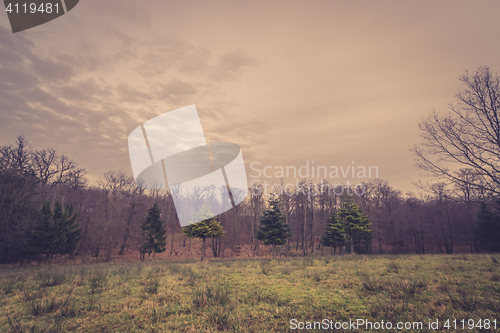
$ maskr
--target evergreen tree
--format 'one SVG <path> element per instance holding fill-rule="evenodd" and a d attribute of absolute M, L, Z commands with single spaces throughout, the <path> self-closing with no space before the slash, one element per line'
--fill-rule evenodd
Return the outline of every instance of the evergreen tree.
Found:
<path fill-rule="evenodd" d="M 160 253 L 165 251 L 166 243 L 166 230 L 163 226 L 163 221 L 161 218 L 161 211 L 156 202 L 148 210 L 146 216 L 141 227 L 143 231 L 143 235 L 145 236 L 145 241 L 142 247 L 142 254 L 148 253 L 149 256 L 152 252 L 154 257 L 155 253 Z"/>
<path fill-rule="evenodd" d="M 477 223 L 474 234 L 476 251 L 481 252 L 500 252 L 500 200 L 497 200 L 494 204 L 493 209 L 489 208 L 486 203 L 482 203 L 478 215 Z"/>
<path fill-rule="evenodd" d="M 57 200 L 52 211 L 49 202 L 46 202 L 38 214 L 38 220 L 35 226 L 31 231 L 30 236 L 30 246 L 28 252 L 34 255 L 46 255 L 47 259 L 51 255 L 62 254 L 73 254 L 80 239 L 80 235 L 81 231 L 78 227 L 77 220 L 77 215 L 74 211 L 73 205 L 69 204 L 63 209 L 62 204 Z"/>
<path fill-rule="evenodd" d="M 269 198 L 269 207 L 263 211 L 260 220 L 260 226 L 257 231 L 257 239 L 262 240 L 265 245 L 272 245 L 273 251 L 273 259 L 276 259 L 276 245 L 285 245 L 287 240 L 291 235 L 291 227 L 285 224 L 285 218 L 282 214 L 279 206 L 279 202 L 277 198 Z"/>
<path fill-rule="evenodd" d="M 76 222 L 77 216 L 72 205 L 67 205 L 64 210 L 60 201 L 56 201 L 53 214 L 53 220 L 54 238 L 52 242 L 54 254 L 71 254 L 75 251 L 77 243 L 80 239 L 80 231 Z"/>
<path fill-rule="evenodd" d="M 30 239 L 28 251 L 27 251 L 29 255 L 48 255 L 53 254 L 53 247 L 52 243 L 54 230 L 52 222 L 52 212 L 49 201 L 45 202 L 40 211 L 37 215 L 37 221 L 35 226 L 31 231 L 29 238 Z"/>
<path fill-rule="evenodd" d="M 372 231 L 366 215 L 362 213 L 357 205 L 351 196 L 344 196 L 341 208 L 337 213 L 337 218 L 342 226 L 350 246 L 346 246 L 347 253 L 368 253 L 370 252 L 372 237 Z"/>
<path fill-rule="evenodd" d="M 332 212 L 331 216 L 328 218 L 325 233 L 322 238 L 322 242 L 323 246 L 332 247 L 334 248 L 334 253 L 336 253 L 336 249 L 346 245 L 347 243 L 347 236 L 344 227 L 338 218 L 336 213 Z"/>
<path fill-rule="evenodd" d="M 202 239 L 201 260 L 202 262 L 204 258 L 206 251 L 206 238 L 220 238 L 225 232 L 222 225 L 218 222 L 210 211 L 208 206 L 205 202 L 202 207 L 195 214 L 195 218 L 202 221 L 195 223 L 193 223 L 183 228 L 183 231 L 186 236 L 190 238 L 198 238 Z"/>
<path fill-rule="evenodd" d="M 201 262 L 204 258 L 206 253 L 206 238 L 220 238 L 225 232 L 221 224 L 213 217 L 212 218 L 192 224 L 184 227 L 183 231 L 187 237 L 192 238 L 198 238 L 202 239 Z"/>

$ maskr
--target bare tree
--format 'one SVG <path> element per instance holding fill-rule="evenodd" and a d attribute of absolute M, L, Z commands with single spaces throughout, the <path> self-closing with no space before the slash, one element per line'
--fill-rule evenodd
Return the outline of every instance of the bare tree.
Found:
<path fill-rule="evenodd" d="M 0 147 L 0 168 L 4 170 L 9 169 L 17 170 L 25 174 L 32 173 L 32 161 L 33 147 L 29 144 L 28 140 L 22 135 L 17 138 L 15 146 L 7 145 Z"/>
<path fill-rule="evenodd" d="M 255 252 L 257 248 L 258 243 L 257 242 L 256 236 L 258 221 L 260 217 L 262 210 L 264 206 L 264 200 L 263 187 L 260 183 L 259 185 L 253 185 L 249 190 L 250 196 L 249 201 L 250 199 L 250 205 L 253 217 L 251 221 L 251 226 L 252 248 L 252 256 L 255 256 Z"/>
<path fill-rule="evenodd" d="M 419 125 L 424 142 L 412 149 L 417 158 L 417 166 L 432 176 L 462 188 L 466 187 L 470 190 L 480 190 L 500 194 L 500 76 L 490 71 L 489 67 L 481 66 L 473 73 L 466 72 L 458 78 L 465 87 L 455 95 L 456 101 L 449 105 L 450 111 L 447 115 L 441 115 L 434 111 L 428 117 L 423 119 Z M 467 168 L 469 174 L 474 177 L 464 177 L 464 173 L 451 167 L 458 166 L 462 168 Z"/>
<path fill-rule="evenodd" d="M 291 196 L 295 195 L 295 189 L 290 189 L 285 185 L 283 177 L 280 180 L 280 189 L 281 189 L 279 198 L 282 209 L 285 219 L 285 224 L 290 226 L 290 217 L 296 203 L 291 197 Z M 290 241 L 288 237 L 287 239 L 285 253 L 288 257 L 290 249 Z"/>

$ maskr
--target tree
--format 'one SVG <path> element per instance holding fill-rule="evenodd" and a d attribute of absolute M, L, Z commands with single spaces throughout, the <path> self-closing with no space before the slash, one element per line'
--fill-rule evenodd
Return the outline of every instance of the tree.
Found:
<path fill-rule="evenodd" d="M 64 208 L 60 202 L 56 201 L 53 212 L 48 201 L 44 203 L 38 215 L 38 222 L 30 232 L 28 252 L 31 255 L 46 255 L 47 258 L 52 255 L 56 255 L 73 254 L 80 239 L 81 230 L 78 228 L 77 219 L 77 215 L 74 211 L 73 205 L 69 204 Z"/>
<path fill-rule="evenodd" d="M 346 245 L 347 243 L 347 236 L 342 223 L 338 218 L 336 213 L 332 212 L 331 216 L 328 218 L 325 233 L 322 238 L 322 242 L 323 246 L 332 247 L 334 248 L 334 253 L 336 253 L 336 249 Z"/>
<path fill-rule="evenodd" d="M 141 187 L 135 182 L 133 177 L 128 176 L 123 172 L 107 171 L 96 180 L 98 184 L 106 195 L 105 203 L 106 205 L 106 212 L 105 223 L 101 223 L 103 231 L 98 237 L 105 237 L 114 241 L 109 243 L 121 242 L 119 255 L 125 255 L 125 249 L 129 247 L 132 239 L 137 237 L 140 233 L 138 230 L 142 223 L 133 223 L 138 219 L 142 220 L 143 211 L 146 206 L 143 202 L 145 189 Z M 111 256 L 112 245 L 107 246 L 107 255 Z M 140 238 L 139 242 L 143 242 Z M 142 247 L 142 243 L 138 244 Z"/>
<path fill-rule="evenodd" d="M 78 167 L 76 162 L 64 155 L 59 156 L 55 149 L 47 148 L 49 149 L 36 150 L 31 153 L 30 159 L 30 163 L 38 178 L 43 184 L 50 183 L 52 187 L 61 184 L 69 184 L 73 188 L 83 187 L 87 183 L 85 176 L 87 174 L 86 170 Z"/>
<path fill-rule="evenodd" d="M 5 263 L 21 259 L 29 243 L 27 237 L 32 223 L 35 219 L 37 211 L 39 208 L 38 198 L 40 197 L 39 182 L 29 164 L 30 156 L 32 148 L 24 137 L 20 136 L 17 140 L 16 145 L 10 145 L 0 146 L 0 233 L 2 236 L 0 243 L 0 263 Z"/>
<path fill-rule="evenodd" d="M 76 163 L 67 157 L 58 155 L 54 149 L 38 150 L 34 149 L 22 135 L 17 138 L 15 144 L 0 146 L 0 234 L 2 234 L 2 242 L 0 242 L 0 262 L 6 262 L 10 260 L 20 260 L 23 256 L 31 253 L 29 249 L 33 244 L 30 239 L 33 227 L 38 227 L 38 211 L 44 200 L 62 195 L 69 197 L 81 192 L 85 183 L 85 170 L 77 168 Z M 69 194 L 70 186 L 74 191 Z M 54 224 L 53 219 L 49 223 Z M 63 251 L 68 253 L 69 249 Z"/>
<path fill-rule="evenodd" d="M 60 201 L 56 201 L 53 214 L 54 237 L 55 253 L 58 254 L 73 254 L 80 239 L 81 230 L 78 229 L 77 218 L 78 215 L 74 212 L 74 208 L 72 204 L 67 204 L 64 210 Z"/>
<path fill-rule="evenodd" d="M 183 231 L 186 236 L 190 238 L 198 238 L 202 239 L 201 260 L 202 262 L 204 258 L 206 250 L 206 238 L 221 237 L 225 232 L 221 224 L 213 217 L 206 220 L 191 224 L 183 228 Z"/>
<path fill-rule="evenodd" d="M 250 197 L 249 202 L 253 217 L 251 221 L 250 227 L 251 231 L 252 251 L 252 256 L 254 256 L 258 245 L 257 240 L 256 234 L 257 230 L 257 222 L 262 208 L 264 195 L 263 190 L 264 192 L 264 187 L 260 184 L 256 185 L 252 185 L 249 189 Z"/>
<path fill-rule="evenodd" d="M 38 222 L 36 226 L 31 230 L 30 240 L 27 251 L 29 255 L 40 255 L 44 254 L 48 257 L 52 252 L 53 231 L 52 218 L 52 212 L 49 201 L 46 201 L 38 214 Z"/>
<path fill-rule="evenodd" d="M 476 228 L 474 233 L 475 239 L 475 247 L 477 252 L 500 252 L 500 200 L 497 200 L 494 204 L 493 209 L 489 208 L 486 203 L 482 203 L 478 216 Z"/>
<path fill-rule="evenodd" d="M 279 205 L 279 198 L 269 198 L 269 207 L 263 211 L 260 220 L 260 226 L 257 231 L 257 239 L 262 240 L 265 245 L 272 245 L 273 260 L 276 258 L 276 245 L 284 246 L 291 235 L 291 228 L 285 223 L 285 218 L 282 214 Z"/>
<path fill-rule="evenodd" d="M 161 211 L 156 201 L 148 210 L 145 218 L 142 225 L 143 234 L 145 237 L 145 242 L 143 243 L 142 250 L 143 257 L 146 252 L 149 256 L 152 252 L 154 257 L 155 253 L 160 253 L 165 251 L 166 243 L 166 230 L 163 226 L 163 221 L 161 218 Z"/>
<path fill-rule="evenodd" d="M 366 215 L 362 213 L 357 205 L 351 196 L 345 196 L 340 209 L 337 214 L 337 218 L 343 227 L 350 246 L 346 248 L 348 253 L 368 253 L 370 252 L 372 237 L 372 231 Z"/>
<path fill-rule="evenodd" d="M 198 238 L 202 239 L 201 260 L 202 262 L 204 258 L 206 253 L 206 238 L 220 238 L 225 232 L 220 222 L 218 222 L 210 211 L 208 204 L 204 203 L 194 216 L 196 220 L 200 220 L 201 222 L 193 223 L 183 228 L 183 232 L 187 237 L 192 238 Z"/>
<path fill-rule="evenodd" d="M 456 94 L 456 102 L 449 105 L 450 113 L 443 116 L 434 111 L 419 124 L 421 135 L 424 141 L 420 146 L 416 145 L 413 150 L 417 158 L 417 166 L 428 173 L 428 175 L 453 184 L 463 192 L 464 187 L 471 197 L 470 191 L 478 191 L 480 197 L 484 191 L 500 194 L 500 76 L 490 71 L 489 67 L 481 66 L 473 73 L 466 72 L 458 78 L 464 84 L 465 88 Z M 451 167 L 457 165 L 463 169 L 457 170 Z"/>

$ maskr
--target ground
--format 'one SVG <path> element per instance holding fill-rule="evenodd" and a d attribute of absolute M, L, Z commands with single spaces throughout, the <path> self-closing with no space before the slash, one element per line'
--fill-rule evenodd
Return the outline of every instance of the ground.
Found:
<path fill-rule="evenodd" d="M 432 332 L 428 325 L 439 325 L 439 332 L 448 324 L 448 332 L 461 331 L 480 332 L 500 332 L 500 255 L 468 255 L 342 256 L 323 256 L 273 260 L 265 259 L 212 259 L 202 263 L 192 260 L 180 262 L 161 260 L 138 262 L 121 262 L 63 265 L 0 266 L 0 332 L 281 332 L 300 331 L 301 326 L 328 325 L 346 325 L 350 322 L 370 322 L 374 332 L 383 332 L 376 325 L 397 325 L 398 321 L 405 325 L 423 325 L 417 332 Z M 333 331 L 363 332 L 368 327 L 361 325 Z"/>

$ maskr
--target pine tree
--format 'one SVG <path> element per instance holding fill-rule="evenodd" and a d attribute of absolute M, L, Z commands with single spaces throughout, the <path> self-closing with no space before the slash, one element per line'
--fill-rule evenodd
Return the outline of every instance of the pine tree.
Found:
<path fill-rule="evenodd" d="M 57 254 L 72 254 L 75 250 L 80 237 L 80 231 L 76 222 L 77 216 L 72 205 L 70 204 L 66 205 L 65 209 L 63 209 L 62 204 L 57 200 L 54 207 L 53 218 L 54 238 L 52 242 L 53 244 L 53 252 Z"/>
<path fill-rule="evenodd" d="M 477 223 L 474 234 L 476 251 L 481 252 L 500 252 L 500 200 L 496 200 L 493 208 L 489 208 L 486 203 L 482 203 L 478 216 Z"/>
<path fill-rule="evenodd" d="M 347 236 L 344 227 L 338 218 L 336 213 L 332 212 L 331 216 L 328 218 L 325 233 L 322 238 L 322 242 L 323 246 L 332 247 L 334 248 L 334 253 L 336 253 L 336 249 L 346 245 L 347 243 Z"/>
<path fill-rule="evenodd" d="M 73 254 L 80 239 L 81 230 L 78 228 L 77 219 L 77 215 L 74 211 L 74 208 L 72 204 L 67 204 L 63 211 L 62 206 L 57 200 L 54 211 L 54 225 L 56 234 L 60 235 L 60 240 L 57 249 L 57 253 L 62 254 Z M 60 215 L 55 213 L 61 211 Z M 55 219 L 57 215 L 58 219 Z"/>
<path fill-rule="evenodd" d="M 37 223 L 30 233 L 30 241 L 31 245 L 29 249 L 29 253 L 35 255 L 46 255 L 47 259 L 51 255 L 62 254 L 73 254 L 80 239 L 80 235 L 81 231 L 78 227 L 77 220 L 77 215 L 74 211 L 73 205 L 69 204 L 63 209 L 62 204 L 56 200 L 53 213 L 49 202 L 45 203 L 39 213 Z"/>
<path fill-rule="evenodd" d="M 160 253 L 165 251 L 166 241 L 166 230 L 163 226 L 163 221 L 161 218 L 161 211 L 156 202 L 148 210 L 146 216 L 141 227 L 143 231 L 143 235 L 145 236 L 145 241 L 142 246 L 142 251 L 143 257 L 146 252 L 149 256 L 152 252 L 154 258 L 155 253 Z"/>
<path fill-rule="evenodd" d="M 272 245 L 273 251 L 273 259 L 276 259 L 276 245 L 285 245 L 287 240 L 291 235 L 291 227 L 285 224 L 285 218 L 282 214 L 279 205 L 279 200 L 276 198 L 269 198 L 269 207 L 263 211 L 260 220 L 260 226 L 257 231 L 257 239 L 262 240 L 265 245 Z"/>
<path fill-rule="evenodd" d="M 337 218 L 343 227 L 345 233 L 350 246 L 346 246 L 347 253 L 368 253 L 370 252 L 372 237 L 372 230 L 369 229 L 370 225 L 366 215 L 362 213 L 357 205 L 354 201 L 351 196 L 345 196 L 343 200 L 341 208 L 337 214 Z"/>
<path fill-rule="evenodd" d="M 66 234 L 66 242 L 63 248 L 65 254 L 73 254 L 76 249 L 77 245 L 81 238 L 81 229 L 78 229 L 77 217 L 79 216 L 74 212 L 74 208 L 72 204 L 68 204 L 65 211 L 66 219 L 64 225 L 64 231 Z"/>
<path fill-rule="evenodd" d="M 29 247 L 28 251 L 29 255 L 46 255 L 47 257 L 53 253 L 53 247 L 52 243 L 54 230 L 52 222 L 52 212 L 49 201 L 45 202 L 40 211 L 37 215 L 37 221 L 34 227 L 31 231 L 29 237 Z"/>

